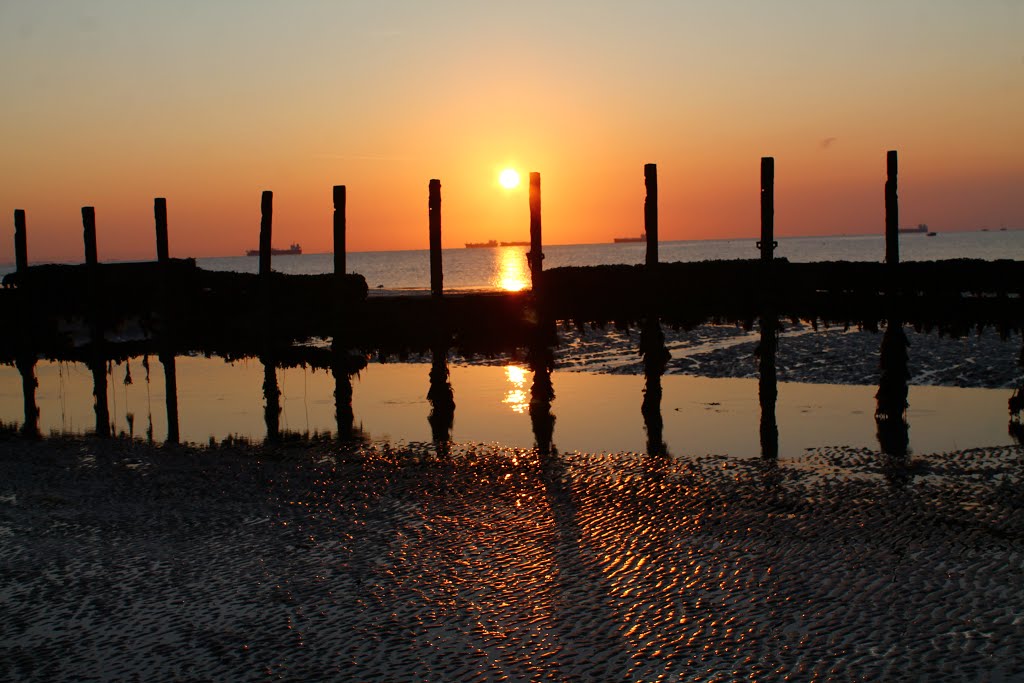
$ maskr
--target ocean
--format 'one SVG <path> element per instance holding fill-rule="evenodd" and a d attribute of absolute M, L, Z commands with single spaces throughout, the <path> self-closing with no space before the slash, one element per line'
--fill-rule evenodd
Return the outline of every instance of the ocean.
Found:
<path fill-rule="evenodd" d="M 514 289 L 529 287 L 529 271 L 525 258 L 528 247 L 449 248 L 443 251 L 444 288 L 452 291 Z M 960 258 L 991 260 L 1003 259 L 1024 260 L 1024 229 L 986 232 L 949 232 L 930 237 L 923 234 L 901 234 L 901 259 L 908 261 L 938 260 Z M 429 289 L 429 250 L 354 252 L 347 255 L 348 271 L 364 275 L 372 294 L 382 295 Z M 848 261 L 880 262 L 884 260 L 885 247 L 883 235 L 796 237 L 779 239 L 776 256 L 793 262 Z M 644 263 L 646 251 L 645 243 L 549 245 L 544 247 L 544 268 Z M 750 259 L 759 257 L 755 239 L 669 241 L 658 244 L 661 262 L 689 262 L 724 259 Z M 332 272 L 333 254 L 323 253 L 273 257 L 272 269 L 290 274 L 315 274 Z M 259 258 L 245 256 L 197 258 L 198 265 L 204 269 L 256 273 Z"/>

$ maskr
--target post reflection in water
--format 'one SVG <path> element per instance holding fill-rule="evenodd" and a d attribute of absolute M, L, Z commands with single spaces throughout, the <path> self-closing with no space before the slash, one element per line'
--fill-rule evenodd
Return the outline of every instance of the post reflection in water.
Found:
<path fill-rule="evenodd" d="M 909 477 L 909 427 L 906 415 L 908 404 L 908 342 L 900 318 L 892 318 L 888 322 L 881 344 L 879 361 L 880 367 L 879 389 L 876 394 L 877 404 L 875 415 L 877 430 L 876 434 L 882 453 L 888 457 L 887 467 L 890 480 L 897 484 L 905 483 Z"/>
<path fill-rule="evenodd" d="M 163 352 L 157 355 L 164 369 L 167 419 L 167 443 L 176 444 L 179 440 L 179 423 L 176 366 L 176 359 L 173 352 Z M 152 421 L 150 417 L 149 433 L 152 433 Z M 147 382 L 148 380 L 148 362 L 147 364 Z"/>
<path fill-rule="evenodd" d="M 438 342 L 432 349 L 431 369 L 429 375 L 430 386 L 427 395 L 428 402 L 432 405 L 428 420 L 431 427 L 433 440 L 439 456 L 446 456 L 450 451 L 451 430 L 453 426 L 455 405 L 453 391 L 450 381 L 447 354 L 448 350 L 446 345 Z"/>
<path fill-rule="evenodd" d="M 106 437 L 110 436 L 110 415 L 108 401 L 107 362 L 101 358 L 94 358 L 87 363 L 93 376 L 93 387 L 95 422 L 95 432 L 97 436 Z"/>
<path fill-rule="evenodd" d="M 33 354 L 17 357 L 15 364 L 21 376 L 23 393 L 24 415 L 24 421 L 21 432 L 27 436 L 36 437 L 40 436 L 39 423 L 39 410 L 36 400 L 36 391 L 38 383 L 35 373 L 36 358 Z"/>
<path fill-rule="evenodd" d="M 265 402 L 264 413 L 268 441 L 277 441 L 280 437 L 280 421 L 281 407 L 280 400 L 281 394 L 278 383 L 276 371 L 276 365 L 268 353 L 260 356 L 260 361 L 264 367 L 263 393 Z"/>
<path fill-rule="evenodd" d="M 759 369 L 759 379 L 758 390 L 761 413 L 760 418 L 760 440 L 762 457 L 768 460 L 777 460 L 779 449 L 779 438 L 776 414 L 776 405 L 778 397 L 776 359 L 778 344 L 778 320 L 772 311 L 767 311 L 761 316 L 760 329 L 760 340 L 756 351 Z"/>
<path fill-rule="evenodd" d="M 529 279 L 525 254 L 520 247 L 501 247 L 496 250 L 496 255 L 499 260 L 497 266 L 497 272 L 493 284 L 498 289 L 504 291 L 520 291 L 526 289 L 529 285 Z"/>
<path fill-rule="evenodd" d="M 661 407 L 663 393 L 661 379 L 671 355 L 665 345 L 663 332 L 658 318 L 653 316 L 646 320 L 641 330 L 640 350 L 644 363 L 645 384 L 641 409 L 647 434 L 647 452 L 651 455 L 659 456 L 668 454 L 668 449 L 663 437 L 664 426 Z"/>
<path fill-rule="evenodd" d="M 533 373 L 533 382 L 530 389 L 529 412 L 536 447 L 540 455 L 545 456 L 558 453 L 553 444 L 553 433 L 555 418 L 551 411 L 551 403 L 555 397 L 551 375 L 554 365 L 554 353 L 551 347 L 543 343 L 537 343 L 530 347 L 528 354 L 528 362 Z"/>
<path fill-rule="evenodd" d="M 1009 435 L 1013 438 L 1014 442 L 1020 445 L 1024 445 L 1024 425 L 1021 420 L 1022 412 L 1024 412 L 1024 383 L 1023 383 L 1015 389 L 1008 401 L 1009 416 L 1008 431 Z M 1018 365 L 1024 369 L 1024 344 L 1022 344 L 1021 352 L 1018 358 Z"/>

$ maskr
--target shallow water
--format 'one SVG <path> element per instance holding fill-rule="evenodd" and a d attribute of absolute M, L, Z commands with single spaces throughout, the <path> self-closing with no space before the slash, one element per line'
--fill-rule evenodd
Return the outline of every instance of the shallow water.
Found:
<path fill-rule="evenodd" d="M 723 454 L 743 458 L 760 456 L 758 380 L 669 375 L 662 378 L 663 439 L 670 453 L 683 455 Z M 648 445 L 642 406 L 644 376 L 554 371 L 554 446 L 562 452 L 646 452 Z M 254 360 L 227 363 L 218 358 L 180 357 L 176 360 L 180 433 L 183 441 L 198 443 L 238 436 L 253 440 L 265 439 L 263 364 Z M 874 416 L 876 386 L 790 383 L 779 383 L 777 408 L 780 459 L 797 458 L 808 449 L 826 446 L 878 449 Z M 495 443 L 510 447 L 531 448 L 536 442 L 528 409 L 533 373 L 520 364 L 490 366 L 452 365 L 449 374 L 456 404 L 451 439 L 457 442 Z M 909 433 L 912 452 L 929 453 L 1014 444 L 1006 426 L 1009 390 L 911 386 L 909 396 Z M 352 380 L 355 425 L 370 441 L 398 443 L 431 442 L 428 363 L 372 363 Z M 160 364 L 151 357 L 148 375 L 139 358 L 113 365 L 108 381 L 108 403 L 115 432 L 163 441 L 167 434 L 164 376 Z M 37 370 L 41 432 L 81 434 L 95 428 L 91 374 L 84 365 L 75 363 L 39 363 Z M 334 400 L 335 382 L 330 372 L 296 368 L 276 370 L 282 397 L 281 430 L 305 434 L 338 432 Z M 23 408 L 20 379 L 14 367 L 0 367 L 0 422 L 22 422 Z M 123 383 L 130 372 L 132 384 Z"/>

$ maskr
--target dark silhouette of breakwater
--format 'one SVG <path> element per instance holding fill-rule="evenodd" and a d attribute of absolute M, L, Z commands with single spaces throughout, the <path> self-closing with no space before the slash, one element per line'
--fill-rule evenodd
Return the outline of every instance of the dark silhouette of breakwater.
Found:
<path fill-rule="evenodd" d="M 261 194 L 259 274 L 204 271 L 190 259 L 170 259 L 166 199 L 154 200 L 157 261 L 150 263 L 102 264 L 97 259 L 97 225 L 94 207 L 82 207 L 85 264 L 28 266 L 26 212 L 15 210 L 16 272 L 5 276 L 0 293 L 0 315 L 12 323 L 0 338 L 0 362 L 14 364 L 22 374 L 27 432 L 34 431 L 34 364 L 40 359 L 86 362 L 94 376 L 98 435 L 110 434 L 105 402 L 107 362 L 154 354 L 163 364 L 169 394 L 175 390 L 175 355 L 197 353 L 259 358 L 264 365 L 268 439 L 280 438 L 276 367 L 306 366 L 330 369 L 338 382 L 335 396 L 340 434 L 353 432 L 350 377 L 375 355 L 382 359 L 431 352 L 430 393 L 434 439 L 440 444 L 449 437 L 456 403 L 447 370 L 447 355 L 526 355 L 535 374 L 530 410 L 540 450 L 553 450 L 553 349 L 558 343 L 555 322 L 640 329 L 646 379 L 642 409 L 651 452 L 668 452 L 661 439 L 660 380 L 668 358 L 660 325 L 687 329 L 704 323 L 735 324 L 751 330 L 758 319 L 763 335 L 758 349 L 763 453 L 771 459 L 777 451 L 774 360 L 780 319 L 888 331 L 883 341 L 878 417 L 880 441 L 887 452 L 899 453 L 906 393 L 906 353 L 898 354 L 902 325 L 956 336 L 991 328 L 1004 338 L 1024 325 L 1024 262 L 963 260 L 899 263 L 897 153 L 887 153 L 885 192 L 885 262 L 792 263 L 774 258 L 774 158 L 761 159 L 761 235 L 758 259 L 660 264 L 658 256 L 657 166 L 644 166 L 646 257 L 645 264 L 543 269 L 540 173 L 530 173 L 530 292 L 444 293 L 441 241 L 441 182 L 433 178 L 428 185 L 430 294 L 369 298 L 364 277 L 346 272 L 346 187 L 333 187 L 334 274 L 286 275 L 272 271 L 273 193 Z M 177 441 L 177 397 L 168 395 L 169 440 Z M 1024 400 L 1020 389 L 1009 400 L 1010 413 L 1018 420 Z"/>

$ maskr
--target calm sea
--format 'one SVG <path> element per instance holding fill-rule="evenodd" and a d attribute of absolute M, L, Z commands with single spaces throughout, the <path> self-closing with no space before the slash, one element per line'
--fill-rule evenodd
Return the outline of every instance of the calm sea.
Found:
<path fill-rule="evenodd" d="M 525 257 L 527 247 L 445 249 L 443 253 L 445 290 L 476 290 L 517 289 L 529 287 L 529 271 Z M 989 260 L 1005 259 L 1024 260 L 1024 229 L 986 232 L 949 232 L 930 237 L 923 234 L 901 234 L 901 259 L 909 261 L 966 258 Z M 372 294 L 390 294 L 429 289 L 429 250 L 356 252 L 347 254 L 348 271 L 364 275 Z M 884 237 L 878 235 L 781 238 L 775 256 L 795 262 L 831 261 L 836 260 L 880 262 L 884 259 Z M 645 243 L 550 245 L 544 247 L 544 267 L 577 266 L 644 263 Z M 664 262 L 690 262 L 721 259 L 750 259 L 759 257 L 755 239 L 660 242 L 660 259 Z M 333 272 L 333 254 L 323 253 L 273 257 L 272 269 L 290 274 L 317 274 Z M 211 270 L 256 273 L 259 258 L 245 256 L 197 258 L 198 266 Z M 1 264 L 0 277 L 13 270 L 12 264 Z"/>
<path fill-rule="evenodd" d="M 444 285 L 446 290 L 520 289 L 529 286 L 529 271 L 525 257 L 527 247 L 445 249 L 443 253 Z M 933 237 L 915 234 L 901 235 L 901 260 L 937 260 L 959 258 L 1024 260 L 1024 230 L 1007 231 L 943 233 Z M 429 289 L 429 252 L 425 250 L 410 251 L 358 252 L 347 255 L 348 271 L 364 275 L 372 293 L 387 294 Z M 787 237 L 779 240 L 776 256 L 795 262 L 831 261 L 836 260 L 882 262 L 885 250 L 884 236 Z M 645 261 L 646 247 L 644 243 L 549 245 L 544 247 L 544 268 L 614 264 L 639 264 Z M 660 260 L 664 262 L 690 262 L 721 259 L 750 259 L 759 257 L 755 239 L 662 242 L 659 246 Z M 326 253 L 273 257 L 272 266 L 275 271 L 293 274 L 314 274 L 332 272 L 333 255 Z M 257 257 L 197 258 L 198 264 L 205 269 L 244 272 L 257 272 Z"/>

